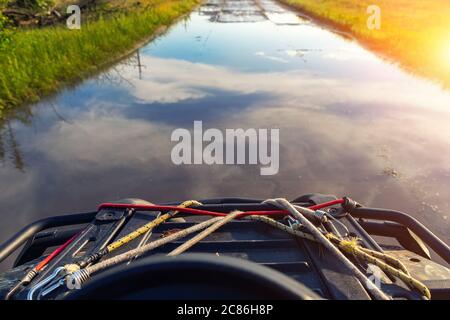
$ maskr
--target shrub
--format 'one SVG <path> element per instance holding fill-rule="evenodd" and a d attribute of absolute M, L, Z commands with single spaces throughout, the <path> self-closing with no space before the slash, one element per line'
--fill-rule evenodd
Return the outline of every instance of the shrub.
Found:
<path fill-rule="evenodd" d="M 4 49 L 7 45 L 9 45 L 11 41 L 12 31 L 8 18 L 3 15 L 0 10 L 0 50 Z M 1 10 L 1 5 L 0 8 Z"/>
<path fill-rule="evenodd" d="M 15 4 L 19 7 L 24 8 L 36 9 L 40 9 L 44 10 L 49 8 L 53 6 L 55 1 L 51 0 L 16 0 Z M 4 1 L 5 0 L 0 0 L 0 1 Z"/>

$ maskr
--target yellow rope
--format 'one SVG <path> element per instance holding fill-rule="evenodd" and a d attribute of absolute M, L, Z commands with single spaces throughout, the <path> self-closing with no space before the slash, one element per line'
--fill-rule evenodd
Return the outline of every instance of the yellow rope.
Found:
<path fill-rule="evenodd" d="M 403 263 L 399 260 L 386 254 L 361 247 L 358 243 L 356 239 L 344 240 L 340 239 L 330 232 L 324 235 L 343 251 L 358 257 L 367 262 L 375 265 L 385 272 L 400 279 L 411 288 L 419 291 L 424 296 L 429 299 L 431 299 L 431 294 L 428 288 L 420 281 L 412 277 Z M 256 221 L 260 221 L 296 236 L 313 241 L 317 240 L 310 234 L 299 231 L 266 216 L 249 216 L 248 219 Z"/>
<path fill-rule="evenodd" d="M 408 270 L 404 264 L 399 260 L 387 254 L 381 252 L 368 249 L 363 247 L 359 247 L 359 249 L 376 258 L 383 260 L 387 263 L 396 268 L 399 269 L 405 273 L 405 274 L 410 275 L 409 271 Z"/>
<path fill-rule="evenodd" d="M 374 256 L 372 251 L 372 255 L 364 250 L 359 246 L 355 240 L 341 240 L 334 235 L 329 233 L 325 235 L 342 250 L 348 253 L 358 257 L 369 263 L 373 264 L 377 266 L 386 273 L 396 277 L 400 279 L 411 288 L 417 290 L 424 296 L 429 299 L 431 299 L 431 294 L 428 288 L 421 282 L 410 275 L 409 272 L 405 273 L 404 270 L 397 269 L 387 263 L 380 258 Z M 399 261 L 393 257 L 389 256 L 389 261 L 397 260 L 397 265 L 402 265 L 402 269 L 406 269 L 406 267 Z M 383 258 L 385 258 L 389 255 L 383 254 Z"/>
<path fill-rule="evenodd" d="M 159 217 L 139 228 L 125 236 L 107 246 L 107 251 L 108 253 L 115 250 L 125 244 L 135 239 L 169 219 L 175 216 L 179 211 L 171 211 Z M 189 207 L 195 205 L 201 205 L 201 203 L 197 201 L 193 200 L 189 200 L 180 204 L 178 207 L 184 208 Z"/>

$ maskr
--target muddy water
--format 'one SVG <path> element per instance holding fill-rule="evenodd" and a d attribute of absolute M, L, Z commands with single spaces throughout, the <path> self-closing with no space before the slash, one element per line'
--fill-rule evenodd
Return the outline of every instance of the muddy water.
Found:
<path fill-rule="evenodd" d="M 4 240 L 22 225 L 44 216 L 93 209 L 100 202 L 127 197 L 137 197 L 156 202 L 224 196 L 265 197 L 281 196 L 291 198 L 306 193 L 317 192 L 351 196 L 364 204 L 409 211 L 449 242 L 450 224 L 450 93 L 437 85 L 404 72 L 394 64 L 384 61 L 350 40 L 303 19 L 272 1 L 216 1 L 210 0 L 159 38 L 104 73 L 39 104 L 21 110 L 2 123 L 0 183 L 1 225 L 0 240 Z M 278 175 L 262 177 L 257 165 L 173 165 L 169 156 L 175 143 L 170 141 L 172 131 L 177 128 L 192 129 L 194 120 L 202 120 L 204 128 L 280 128 L 280 167 Z"/>

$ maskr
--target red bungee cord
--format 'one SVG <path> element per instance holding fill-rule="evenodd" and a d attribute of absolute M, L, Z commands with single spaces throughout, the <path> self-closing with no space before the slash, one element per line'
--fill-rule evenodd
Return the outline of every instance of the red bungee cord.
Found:
<path fill-rule="evenodd" d="M 156 205 L 141 205 L 131 204 L 109 203 L 102 203 L 98 208 L 98 210 L 105 208 L 126 208 L 144 211 L 177 211 L 190 214 L 197 215 L 222 216 L 226 216 L 228 213 L 222 213 L 211 211 L 190 208 L 186 207 L 186 208 L 174 206 Z M 242 213 L 237 217 L 241 218 L 245 216 L 252 215 L 287 215 L 290 213 L 285 210 L 273 210 L 269 211 L 247 211 Z M 344 199 L 339 199 L 307 207 L 311 210 L 317 210 L 334 205 L 341 204 L 344 202 Z"/>
<path fill-rule="evenodd" d="M 37 265 L 36 266 L 34 269 L 38 272 L 42 269 L 51 261 L 65 249 L 68 245 L 72 243 L 79 234 L 79 233 L 76 234 L 72 236 L 72 237 L 63 244 L 56 249 L 48 256 Z"/>

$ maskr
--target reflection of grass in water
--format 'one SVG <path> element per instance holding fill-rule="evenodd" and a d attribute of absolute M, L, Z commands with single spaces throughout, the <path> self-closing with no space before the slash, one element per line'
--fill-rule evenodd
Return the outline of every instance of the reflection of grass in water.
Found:
<path fill-rule="evenodd" d="M 450 2 L 445 0 L 322 0 L 281 0 L 302 9 L 316 17 L 323 18 L 352 33 L 372 49 L 397 60 L 405 67 L 414 71 L 419 74 L 436 79 L 443 83 L 446 87 L 450 87 Z M 366 12 L 368 5 L 378 5 L 381 10 L 381 30 L 368 30 L 367 25 L 368 14 Z"/>
<path fill-rule="evenodd" d="M 24 169 L 24 165 L 23 158 L 22 154 L 20 150 L 20 147 L 14 135 L 14 133 L 10 125 L 10 123 L 8 123 L 7 128 L 7 133 L 9 145 L 9 147 L 11 151 L 11 159 L 15 165 L 16 169 L 23 171 Z"/>
<path fill-rule="evenodd" d="M 198 0 L 173 0 L 161 1 L 155 0 L 153 6 L 146 10 L 127 10 L 128 13 L 120 13 L 108 18 L 103 18 L 84 24 L 80 30 L 69 30 L 64 25 L 38 29 L 22 30 L 14 34 L 13 45 L 0 53 L 0 117 L 2 109 L 19 105 L 27 101 L 35 101 L 42 97 L 55 91 L 63 85 L 74 83 L 84 77 L 97 71 L 107 63 L 112 61 L 144 39 L 156 31 L 159 26 L 170 24 L 173 20 L 192 9 Z"/>
<path fill-rule="evenodd" d="M 30 124 L 32 116 L 30 108 L 23 106 L 11 111 L 7 112 L 6 117 L 0 120 L 0 162 L 5 161 L 5 157 L 9 155 L 10 160 L 19 171 L 24 171 L 25 165 L 18 141 L 16 139 L 13 128 L 11 126 L 12 121 L 19 121 L 24 124 Z"/>

